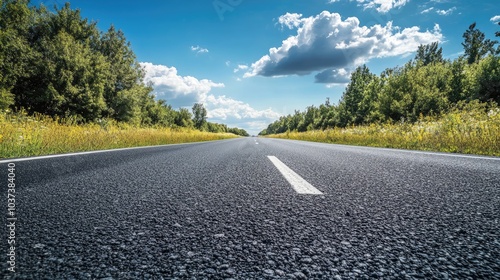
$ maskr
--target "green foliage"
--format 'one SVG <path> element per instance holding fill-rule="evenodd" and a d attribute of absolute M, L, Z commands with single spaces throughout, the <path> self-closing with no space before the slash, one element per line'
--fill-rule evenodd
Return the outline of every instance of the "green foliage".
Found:
<path fill-rule="evenodd" d="M 250 135 L 243 129 L 235 128 L 231 128 L 227 130 L 229 131 L 228 132 L 233 134 L 245 137 L 247 137 Z"/>
<path fill-rule="evenodd" d="M 370 99 L 370 96 L 368 86 L 376 76 L 369 71 L 368 66 L 364 65 L 358 68 L 351 74 L 351 81 L 348 85 L 342 97 L 339 105 L 340 113 L 338 126 L 343 127 L 350 125 L 355 125 L 363 123 L 367 114 L 369 114 L 366 102 L 369 100 L 365 100 L 364 104 L 361 104 L 364 99 Z"/>
<path fill-rule="evenodd" d="M 195 103 L 193 107 L 192 106 L 193 118 L 194 127 L 200 130 L 204 130 L 206 129 L 206 125 L 207 111 L 201 103 Z"/>
<path fill-rule="evenodd" d="M 177 126 L 182 127 L 193 127 L 194 125 L 192 118 L 192 115 L 187 108 L 181 108 L 175 115 L 174 122 Z"/>
<path fill-rule="evenodd" d="M 442 53 L 442 48 L 438 48 L 438 42 L 434 42 L 428 45 L 420 45 L 417 50 L 417 54 L 416 55 L 415 60 L 422 63 L 425 66 L 432 63 L 439 63 L 443 62 Z"/>
<path fill-rule="evenodd" d="M 387 69 L 378 76 L 371 73 L 365 65 L 359 67 L 352 73 L 350 82 L 347 86 L 338 105 L 331 105 L 329 99 L 323 104 L 318 107 L 310 106 L 303 112 L 296 110 L 293 115 L 283 116 L 263 130 L 259 135 L 265 135 L 322 130 L 344 128 L 352 126 L 376 124 L 415 123 L 426 117 L 437 117 L 447 114 L 460 103 L 493 102 L 500 103 L 500 56 L 494 52 L 494 46 L 497 42 L 486 39 L 484 35 L 473 23 L 464 34 L 465 40 L 463 44 L 465 55 L 453 61 L 443 60 L 442 55 L 442 50 L 437 43 L 419 46 L 415 59 L 410 61 L 403 66 Z"/>
<path fill-rule="evenodd" d="M 74 122 L 81 123 L 103 122 L 111 120 L 135 126 L 150 126 L 195 128 L 215 132 L 229 132 L 227 126 L 206 122 L 206 110 L 200 103 L 194 106 L 194 122 L 190 112 L 186 109 L 175 110 L 163 100 L 156 100 L 152 92 L 152 87 L 143 83 L 144 72 L 123 32 L 112 26 L 105 32 L 99 31 L 96 24 L 82 17 L 80 11 L 71 9 L 69 2 L 54 12 L 49 12 L 44 6 L 34 7 L 26 0 L 0 1 L 0 110 L 12 109 L 18 111 L 26 110 L 31 115 L 39 113 L 52 117 L 70 119 Z M 245 134 L 238 130 L 238 135 Z"/>
<path fill-rule="evenodd" d="M 478 88 L 476 98 L 483 102 L 490 101 L 494 101 L 498 104 L 500 104 L 500 56 L 489 56 L 479 62 L 479 66 L 477 78 Z"/>
<path fill-rule="evenodd" d="M 319 131 L 293 132 L 271 135 L 269 137 L 332 143 L 405 149 L 465 153 L 500 156 L 500 108 L 495 104 L 481 103 L 476 100 L 469 103 L 461 102 L 455 106 L 447 113 L 438 118 L 430 117 L 421 118 L 418 122 L 411 124 L 407 123 L 385 124 L 374 124 L 343 128 L 335 128 Z"/>
<path fill-rule="evenodd" d="M 464 52 L 466 57 L 469 64 L 472 64 L 477 62 L 487 54 L 490 53 L 494 53 L 494 46 L 498 41 L 492 41 L 489 39 L 485 39 L 485 34 L 477 29 L 475 29 L 477 23 L 472 23 L 463 35 L 464 41 L 462 45 L 464 48 Z"/>
<path fill-rule="evenodd" d="M 5 89 L 0 88 L 0 111 L 7 110 L 13 103 L 14 105 L 14 95 Z"/>

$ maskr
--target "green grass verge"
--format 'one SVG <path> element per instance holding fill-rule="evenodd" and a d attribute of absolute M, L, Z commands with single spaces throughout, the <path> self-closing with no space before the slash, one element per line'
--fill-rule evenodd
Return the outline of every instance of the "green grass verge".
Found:
<path fill-rule="evenodd" d="M 95 124 L 77 125 L 68 120 L 56 120 L 43 116 L 30 117 L 23 113 L 16 114 L 2 112 L 0 116 L 0 159 L 24 157 L 55 154 L 109 149 L 170 144 L 228 139 L 238 137 L 229 133 L 212 133 L 182 128 L 178 129 L 168 128 L 139 128 L 113 122 Z"/>

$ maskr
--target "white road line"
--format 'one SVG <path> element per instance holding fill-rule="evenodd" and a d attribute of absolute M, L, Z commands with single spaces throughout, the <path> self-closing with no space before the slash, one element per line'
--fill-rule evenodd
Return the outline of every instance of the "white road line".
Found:
<path fill-rule="evenodd" d="M 317 189 L 292 170 L 277 158 L 274 156 L 267 156 L 285 178 L 292 186 L 297 193 L 302 194 L 308 194 L 319 195 L 324 194 Z"/>
<path fill-rule="evenodd" d="M 336 146 L 349 148 L 354 149 L 380 150 L 384 150 L 392 152 L 397 152 L 417 154 L 424 155 L 438 156 L 471 159 L 489 160 L 500 161 L 500 157 L 496 157 L 477 155 L 457 154 L 442 152 L 436 152 L 413 150 L 409 150 L 393 148 L 372 147 L 364 146 L 360 146 L 340 144 L 330 143 L 311 142 L 307 141 L 300 140 L 280 139 L 284 141 L 303 142 L 314 144 L 334 147 Z"/>

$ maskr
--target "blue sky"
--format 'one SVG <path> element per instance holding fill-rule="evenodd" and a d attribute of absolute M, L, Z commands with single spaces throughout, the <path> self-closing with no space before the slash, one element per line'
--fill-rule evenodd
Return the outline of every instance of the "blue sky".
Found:
<path fill-rule="evenodd" d="M 175 108 L 190 107 L 196 102 L 203 102 L 208 110 L 209 121 L 224 123 L 246 129 L 250 134 L 256 134 L 280 116 L 323 103 L 328 96 L 335 104 L 340 99 L 350 73 L 356 66 L 367 64 L 371 71 L 378 74 L 385 69 L 406 63 L 413 56 L 418 45 L 439 41 L 447 58 L 456 58 L 462 51 L 462 35 L 471 23 L 477 22 L 477 28 L 484 32 L 487 38 L 494 39 L 494 33 L 500 29 L 495 23 L 500 21 L 500 11 L 497 0 L 472 1 L 442 0 L 417 1 L 413 0 L 221 0 L 98 1 L 76 0 L 71 2 L 72 8 L 79 8 L 84 17 L 97 22 L 103 32 L 113 25 L 124 32 L 146 73 L 146 81 L 153 83 L 157 98 L 164 99 Z M 62 0 L 32 1 L 50 6 L 65 4 Z"/>

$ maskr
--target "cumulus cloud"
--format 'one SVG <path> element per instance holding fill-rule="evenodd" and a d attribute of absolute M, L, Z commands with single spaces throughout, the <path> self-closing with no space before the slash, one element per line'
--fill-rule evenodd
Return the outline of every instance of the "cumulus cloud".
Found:
<path fill-rule="evenodd" d="M 342 68 L 338 69 L 328 69 L 323 71 L 319 73 L 315 76 L 315 80 L 317 83 L 338 84 L 345 84 L 349 83 L 350 79 L 350 76 L 352 71 Z"/>
<path fill-rule="evenodd" d="M 236 73 L 240 71 L 243 71 L 248 69 L 249 67 L 246 65 L 241 65 L 241 64 L 237 66 L 238 67 L 234 69 L 233 72 Z"/>
<path fill-rule="evenodd" d="M 291 29 L 297 28 L 301 23 L 302 21 L 301 19 L 303 15 L 302 14 L 294 13 L 286 13 L 286 14 L 279 17 L 278 22 L 281 24 L 282 28 L 285 26 Z"/>
<path fill-rule="evenodd" d="M 220 123 L 224 123 L 231 127 L 237 127 L 245 129 L 251 134 L 256 134 L 266 128 L 268 124 L 273 122 L 279 118 L 280 114 L 276 113 L 270 108 L 263 110 L 258 110 L 252 107 L 247 103 L 224 96 L 225 95 L 219 96 L 209 95 L 205 103 L 207 110 L 207 116 L 210 121 Z"/>
<path fill-rule="evenodd" d="M 292 75 L 307 75 L 313 72 L 323 71 L 316 76 L 316 82 L 323 82 L 334 81 L 343 77 L 340 69 L 353 68 L 364 63 L 373 58 L 378 58 L 405 55 L 415 51 L 420 44 L 428 44 L 436 41 L 440 42 L 444 39 L 438 24 L 436 24 L 433 30 L 422 31 L 416 26 L 404 29 L 394 26 L 389 22 L 384 26 L 377 24 L 371 27 L 361 26 L 357 17 L 350 17 L 343 21 L 339 14 L 325 11 L 318 15 L 305 18 L 298 14 L 292 14 L 288 13 L 280 17 L 278 22 L 287 27 L 297 29 L 297 35 L 290 37 L 283 41 L 281 46 L 271 48 L 268 55 L 261 57 L 258 61 L 254 62 L 244 76 L 246 78 L 258 75 L 268 77 Z"/>
<path fill-rule="evenodd" d="M 435 9 L 433 8 L 435 7 L 431 7 L 427 9 L 426 9 L 421 12 L 421 14 L 425 14 L 430 12 Z"/>
<path fill-rule="evenodd" d="M 438 10 L 435 12 L 439 15 L 447 16 L 452 14 L 456 9 L 456 7 L 453 7 L 447 10 Z"/>
<path fill-rule="evenodd" d="M 215 118 L 225 120 L 229 118 L 242 119 L 277 119 L 280 115 L 271 109 L 261 110 L 257 110 L 253 108 L 247 103 L 230 98 L 223 95 L 219 96 L 209 95 L 206 101 L 208 112 L 208 118 Z"/>
<path fill-rule="evenodd" d="M 200 47 L 201 46 L 191 46 L 191 51 L 198 53 L 208 53 L 209 51 L 208 49 Z"/>
<path fill-rule="evenodd" d="M 183 76 L 179 75 L 176 68 L 163 65 L 157 65 L 147 62 L 139 63 L 145 71 L 145 75 L 144 82 L 152 85 L 155 95 L 160 99 L 164 99 L 175 108 L 178 107 L 191 107 L 194 103 L 199 102 L 203 103 L 207 109 L 207 115 L 210 121 L 227 123 L 230 127 L 235 126 L 246 129 L 261 130 L 266 126 L 253 127 L 256 123 L 263 124 L 267 124 L 276 120 L 280 115 L 271 109 L 261 110 L 255 109 L 248 104 L 223 95 L 216 96 L 210 92 L 214 88 L 221 88 L 225 86 L 223 83 L 217 83 L 207 79 L 200 79 L 190 76 Z"/>
<path fill-rule="evenodd" d="M 489 20 L 495 24 L 498 24 L 500 21 L 500 15 L 497 15 L 493 17 Z"/>
<path fill-rule="evenodd" d="M 407 4 L 411 0 L 350 0 L 350 2 L 352 2 L 356 1 L 359 5 L 364 7 L 364 9 L 376 9 L 378 12 L 382 13 L 386 13 L 395 8 L 399 8 Z M 333 3 L 338 2 L 341 0 L 329 0 L 328 3 Z"/>
<path fill-rule="evenodd" d="M 209 92 L 214 88 L 220 88 L 226 86 L 222 83 L 216 83 L 207 79 L 202 79 L 200 80 L 191 76 L 180 76 L 175 67 L 170 67 L 162 65 L 155 65 L 148 62 L 139 63 L 145 69 L 145 75 L 144 82 L 153 84 L 154 89 L 154 93 L 159 97 L 168 101 L 175 99 L 180 99 L 187 103 L 180 106 L 188 106 L 196 102 L 205 100 Z"/>
<path fill-rule="evenodd" d="M 386 13 L 395 8 L 399 8 L 405 5 L 410 1 L 408 0 L 355 0 L 359 3 L 362 4 L 365 9 L 371 8 L 375 8 L 378 12 L 382 13 Z"/>

